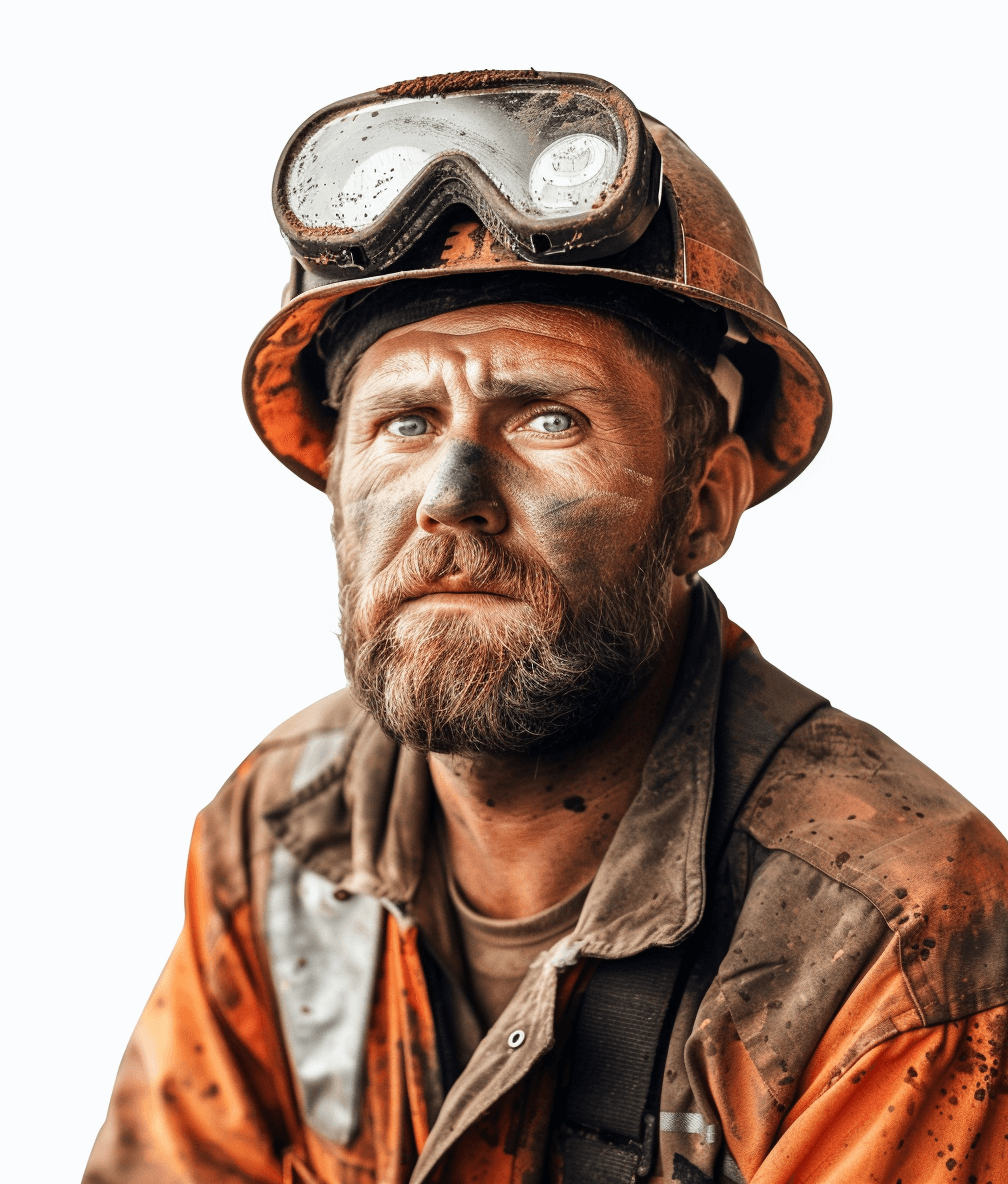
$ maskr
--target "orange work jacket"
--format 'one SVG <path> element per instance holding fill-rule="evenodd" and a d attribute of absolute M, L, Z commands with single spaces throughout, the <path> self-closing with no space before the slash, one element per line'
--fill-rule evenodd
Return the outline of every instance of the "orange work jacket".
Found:
<path fill-rule="evenodd" d="M 429 842 L 433 796 L 424 758 L 396 747 L 344 692 L 319 702 L 279 728 L 250 755 L 197 820 L 187 872 L 185 928 L 127 1047 L 109 1110 L 85 1173 L 85 1184 L 427 1184 L 524 1184 L 563 1177 L 551 1129 L 554 1094 L 567 1062 L 573 1016 L 593 965 L 699 935 L 666 1057 L 653 1178 L 676 1182 L 1008 1182 L 1008 1088 L 1004 1076 L 1008 1006 L 1008 846 L 994 827 L 943 781 L 877 731 L 827 706 L 813 712 L 777 750 L 737 818 L 712 875 L 705 862 L 724 661 L 759 663 L 704 584 L 695 601 L 683 673 L 634 800 L 597 873 L 574 934 L 537 958 L 510 1004 L 488 1033 L 466 1031 L 465 979 L 436 843 Z"/>

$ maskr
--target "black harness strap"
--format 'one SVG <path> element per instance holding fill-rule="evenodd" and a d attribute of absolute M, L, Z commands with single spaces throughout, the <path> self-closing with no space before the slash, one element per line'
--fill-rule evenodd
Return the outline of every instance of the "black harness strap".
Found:
<path fill-rule="evenodd" d="M 693 959 L 695 937 L 675 948 L 652 948 L 630 958 L 600 962 L 588 984 L 573 1035 L 571 1077 L 558 1138 L 564 1161 L 563 1184 L 630 1184 L 649 1175 L 653 1165 L 662 1078 L 673 1021 Z M 723 670 L 715 738 L 715 775 L 706 851 L 708 878 L 718 865 L 740 808 L 781 744 L 810 715 L 828 703 L 764 660 L 755 650 L 748 650 L 728 663 Z"/>
<path fill-rule="evenodd" d="M 564 1184 L 604 1184 L 647 1176 L 652 1164 L 661 1073 L 657 1084 L 653 1081 L 658 1049 L 671 1037 L 665 1021 L 674 1015 L 673 998 L 683 962 L 682 947 L 651 949 L 627 959 L 599 963 L 588 985 L 575 1029 L 570 1083 L 560 1137 L 564 1159 Z"/>

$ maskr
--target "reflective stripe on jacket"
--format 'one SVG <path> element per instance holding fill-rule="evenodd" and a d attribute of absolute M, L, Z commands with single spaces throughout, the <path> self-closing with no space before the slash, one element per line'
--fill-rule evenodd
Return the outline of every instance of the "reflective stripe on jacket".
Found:
<path fill-rule="evenodd" d="M 518 992 L 452 1084 L 448 1065 L 460 1040 L 444 1002 L 460 977 L 429 837 L 432 793 L 424 758 L 396 748 L 344 692 L 321 701 L 278 729 L 244 762 L 196 823 L 188 868 L 185 929 L 126 1049 L 109 1112 L 85 1173 L 85 1184 L 369 1183 L 523 1184 L 563 1175 L 550 1143 L 551 1114 L 578 999 L 596 962 L 694 938 L 692 966 L 668 1048 L 654 1177 L 682 1181 L 999 1181 L 1008 1179 L 1008 1090 L 1003 1077 L 1008 1009 L 1008 846 L 998 832 L 948 785 L 874 729 L 825 706 L 798 728 L 771 761 L 744 807 L 709 884 L 704 867 L 722 656 L 736 650 L 739 634 L 702 584 L 677 690 L 633 801 L 596 876 L 575 932 L 534 961 Z"/>

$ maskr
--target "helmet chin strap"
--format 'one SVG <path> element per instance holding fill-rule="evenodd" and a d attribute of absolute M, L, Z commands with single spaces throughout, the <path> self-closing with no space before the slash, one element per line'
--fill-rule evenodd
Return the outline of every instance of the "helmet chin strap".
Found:
<path fill-rule="evenodd" d="M 728 431 L 734 431 L 740 413 L 744 390 L 744 382 L 742 374 L 723 351 L 733 343 L 742 344 L 748 342 L 750 336 L 741 318 L 732 311 L 726 310 L 727 328 L 716 363 L 709 373 L 710 379 L 728 406 Z"/>

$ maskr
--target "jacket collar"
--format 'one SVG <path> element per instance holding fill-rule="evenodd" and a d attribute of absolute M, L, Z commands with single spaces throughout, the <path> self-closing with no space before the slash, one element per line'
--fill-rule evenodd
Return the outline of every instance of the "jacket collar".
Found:
<path fill-rule="evenodd" d="M 705 839 L 713 785 L 713 750 L 722 661 L 722 610 L 709 585 L 699 580 L 693 594 L 688 638 L 668 711 L 645 766 L 640 791 L 621 822 L 598 871 L 567 952 L 572 961 L 580 955 L 622 959 L 653 945 L 672 945 L 681 940 L 700 922 L 705 898 Z M 419 885 L 431 833 L 433 794 L 425 757 L 390 741 L 362 710 L 345 730 L 331 735 L 328 764 L 306 745 L 286 799 L 265 815 L 274 835 L 301 863 L 350 893 L 373 895 L 409 915 Z"/>
<path fill-rule="evenodd" d="M 643 770 L 641 788 L 621 822 L 596 875 L 574 935 L 579 953 L 600 958 L 627 958 L 650 946 L 676 944 L 698 925 L 703 911 L 705 892 L 705 838 L 713 788 L 715 728 L 722 666 L 721 607 L 709 586 L 701 580 L 693 594 L 688 638 L 666 717 Z"/>

